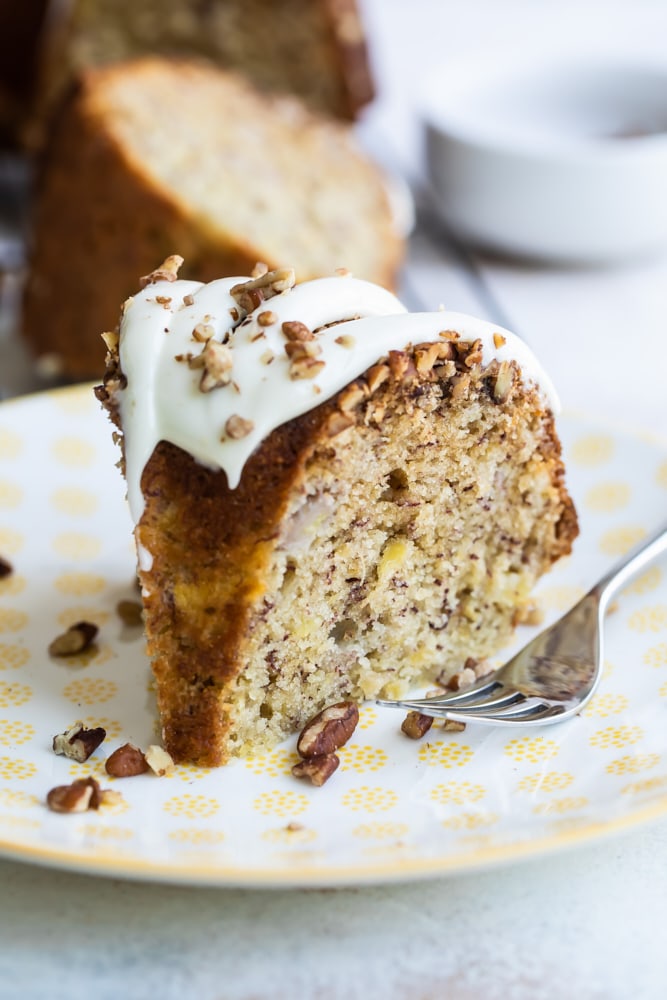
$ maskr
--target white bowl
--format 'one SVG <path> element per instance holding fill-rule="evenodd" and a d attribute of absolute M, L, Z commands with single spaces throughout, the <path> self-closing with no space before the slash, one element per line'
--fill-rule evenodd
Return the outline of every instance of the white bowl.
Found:
<path fill-rule="evenodd" d="M 515 255 L 558 261 L 607 262 L 645 254 L 667 246 L 667 67 L 629 64 L 611 57 L 541 56 L 520 60 L 507 53 L 502 58 L 488 57 L 447 64 L 428 79 L 419 107 L 426 129 L 427 166 L 436 209 L 450 230 L 465 241 Z"/>

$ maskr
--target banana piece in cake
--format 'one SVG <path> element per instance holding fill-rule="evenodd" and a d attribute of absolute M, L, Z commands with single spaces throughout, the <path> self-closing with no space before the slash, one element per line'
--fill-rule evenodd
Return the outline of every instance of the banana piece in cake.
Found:
<path fill-rule="evenodd" d="M 305 278 L 327 275 L 345 264 L 359 276 L 392 288 L 403 253 L 404 241 L 393 214 L 383 173 L 359 151 L 349 126 L 313 114 L 294 98 L 266 98 L 237 76 L 203 65 L 154 58 L 88 71 L 59 116 L 41 170 L 34 209 L 33 234 L 22 320 L 23 333 L 37 356 L 57 355 L 63 374 L 80 378 L 99 373 L 98 331 L 114 327 L 119 304 L 134 290 L 136 279 L 178 246 L 186 254 L 189 276 L 206 281 L 219 276 L 248 273 L 258 259 L 276 267 L 288 258 Z"/>
<path fill-rule="evenodd" d="M 515 617 L 539 576 L 571 548 L 578 524 L 566 486 L 555 422 L 556 393 L 529 348 L 515 336 L 488 323 L 454 312 L 408 314 L 391 292 L 346 274 L 295 284 L 290 269 L 203 284 L 177 279 L 178 257 L 167 262 L 124 307 L 119 336 L 108 334 L 108 372 L 97 393 L 121 433 L 124 466 L 138 552 L 147 630 L 165 746 L 176 760 L 211 765 L 263 750 L 300 728 L 315 712 L 339 700 L 398 696 L 419 683 L 446 682 L 469 659 L 492 655 L 510 638 Z"/>

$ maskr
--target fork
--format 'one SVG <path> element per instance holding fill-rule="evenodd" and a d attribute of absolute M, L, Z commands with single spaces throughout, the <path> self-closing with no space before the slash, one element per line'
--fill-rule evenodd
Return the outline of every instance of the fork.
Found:
<path fill-rule="evenodd" d="M 490 725 L 545 725 L 563 721 L 580 711 L 592 696 L 599 682 L 603 663 L 603 623 L 610 601 L 633 577 L 667 549 L 667 523 L 650 537 L 637 545 L 588 591 L 572 609 L 531 641 L 502 667 L 461 691 L 431 698 L 392 700 L 377 700 L 376 704 L 420 713 L 429 716 L 463 722 Z"/>

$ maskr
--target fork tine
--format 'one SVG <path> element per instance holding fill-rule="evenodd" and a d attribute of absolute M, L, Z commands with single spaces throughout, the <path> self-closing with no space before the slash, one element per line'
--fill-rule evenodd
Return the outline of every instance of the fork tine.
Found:
<path fill-rule="evenodd" d="M 496 725 L 501 724 L 526 725 L 556 721 L 567 711 L 563 705 L 548 705 L 542 702 L 525 702 L 508 710 L 498 710 L 493 712 L 469 714 L 463 711 L 445 712 L 445 718 L 466 723 L 468 722 L 480 724 Z"/>
<path fill-rule="evenodd" d="M 396 707 L 419 711 L 425 706 L 431 707 L 435 705 L 457 707 L 474 701 L 492 692 L 501 686 L 496 680 L 486 680 L 459 692 L 443 694 L 432 698 L 420 698 L 393 700 L 378 699 L 377 704 L 384 707 Z"/>
<path fill-rule="evenodd" d="M 398 702 L 377 702 L 381 705 L 388 705 L 421 712 L 426 715 L 435 714 L 433 710 L 437 708 L 439 716 L 445 712 L 454 711 L 469 714 L 477 713 L 486 714 L 494 710 L 501 710 L 517 703 L 525 701 L 525 696 L 513 689 L 503 691 L 499 684 L 483 688 L 476 692 L 480 697 L 476 699 L 471 698 L 465 701 L 447 696 L 436 697 L 428 699 L 402 700 Z M 494 697 L 484 697 L 487 690 L 493 691 L 498 688 L 503 692 Z"/>

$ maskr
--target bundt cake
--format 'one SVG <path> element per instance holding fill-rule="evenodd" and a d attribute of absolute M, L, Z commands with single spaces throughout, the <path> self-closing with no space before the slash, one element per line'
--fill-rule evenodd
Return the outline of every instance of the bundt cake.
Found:
<path fill-rule="evenodd" d="M 125 303 L 118 333 L 107 333 L 107 375 L 96 393 L 117 427 L 135 530 L 149 653 L 152 659 L 164 744 L 175 759 L 210 766 L 262 750 L 300 728 L 316 712 L 340 700 L 399 696 L 417 682 L 446 682 L 470 657 L 481 660 L 505 644 L 538 576 L 570 548 L 578 527 L 567 489 L 554 420 L 554 390 L 526 345 L 510 333 L 460 313 L 408 314 L 392 293 L 346 274 L 295 284 L 290 268 L 203 284 L 177 278 L 180 258 L 174 257 L 146 278 L 145 288 Z"/>
<path fill-rule="evenodd" d="M 11 83 L 20 77 L 23 97 L 28 83 L 32 102 L 22 101 L 25 111 L 21 125 L 25 145 L 39 149 L 50 119 L 71 82 L 84 69 L 148 55 L 204 59 L 215 65 L 240 72 L 262 90 L 273 93 L 294 93 L 314 110 L 345 119 L 353 119 L 374 94 L 364 31 L 356 0 L 206 0 L 23 0 L 19 3 L 4 4 L 7 10 L 0 18 L 10 42 L 5 60 L 11 68 Z M 8 74 L 0 67 L 0 80 Z"/>
<path fill-rule="evenodd" d="M 118 304 L 132 292 L 137 277 L 179 245 L 187 255 L 189 276 L 206 281 L 218 276 L 247 273 L 258 258 L 274 266 L 291 259 L 304 279 L 329 274 L 346 262 L 359 276 L 392 287 L 404 248 L 390 206 L 383 174 L 359 152 L 348 126 L 312 114 L 293 98 L 266 98 L 234 75 L 210 67 L 155 58 L 89 71 L 62 114 L 45 157 L 35 205 L 30 269 L 24 297 L 23 330 L 36 355 L 59 354 L 64 374 L 85 378 L 99 373 L 98 332 L 116 322 Z"/>

